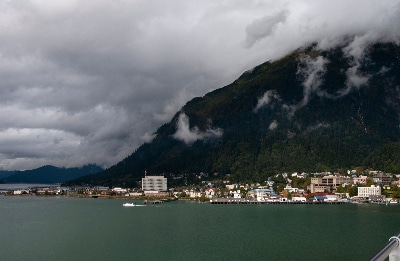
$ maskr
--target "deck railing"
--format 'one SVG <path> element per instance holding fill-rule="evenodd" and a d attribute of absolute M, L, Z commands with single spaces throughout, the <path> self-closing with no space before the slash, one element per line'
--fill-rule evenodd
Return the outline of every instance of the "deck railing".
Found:
<path fill-rule="evenodd" d="M 389 261 L 400 261 L 400 233 L 390 238 L 388 243 L 378 252 L 369 260 L 372 261 L 383 261 L 387 259 L 387 257 L 389 257 Z"/>

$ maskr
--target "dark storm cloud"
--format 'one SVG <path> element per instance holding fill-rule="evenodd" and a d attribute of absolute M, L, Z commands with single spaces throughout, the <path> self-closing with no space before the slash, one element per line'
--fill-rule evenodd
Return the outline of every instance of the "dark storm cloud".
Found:
<path fill-rule="evenodd" d="M 170 119 L 188 100 L 230 83 L 244 71 L 267 60 L 275 59 L 304 44 L 317 40 L 322 48 L 328 48 L 348 34 L 357 34 L 360 38 L 348 50 L 357 65 L 357 55 L 365 41 L 382 38 L 399 39 L 400 1 L 271 1 L 193 1 L 189 0 L 153 1 L 96 0 L 78 1 L 71 0 L 47 1 L 38 0 L 24 1 L 8 1 L 2 0 L 0 7 L 0 169 L 19 169 L 34 168 L 46 164 L 69 167 L 92 163 L 108 166 L 114 164 L 128 155 L 143 142 L 150 142 L 157 127 Z"/>

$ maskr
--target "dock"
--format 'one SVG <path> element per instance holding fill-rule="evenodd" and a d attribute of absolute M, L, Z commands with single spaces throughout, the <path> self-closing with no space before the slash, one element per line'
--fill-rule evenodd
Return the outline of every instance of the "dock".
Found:
<path fill-rule="evenodd" d="M 236 204 L 257 205 L 267 205 L 271 204 L 280 205 L 288 204 L 295 205 L 293 204 L 300 205 L 317 205 L 321 204 L 326 205 L 335 205 L 348 204 L 347 202 L 337 201 L 312 201 L 314 202 L 308 201 L 261 201 L 244 199 L 222 198 L 216 198 L 218 199 L 214 199 L 210 200 L 210 204 Z"/>

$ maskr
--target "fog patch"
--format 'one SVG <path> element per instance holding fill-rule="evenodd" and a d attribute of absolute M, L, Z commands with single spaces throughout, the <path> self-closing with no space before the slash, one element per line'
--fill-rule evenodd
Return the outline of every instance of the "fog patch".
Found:
<path fill-rule="evenodd" d="M 155 139 L 157 135 L 155 133 L 151 134 L 147 132 L 145 134 L 141 136 L 141 140 L 146 143 L 150 143 Z"/>
<path fill-rule="evenodd" d="M 298 68 L 297 74 L 300 78 L 304 79 L 302 83 L 303 87 L 303 100 L 297 104 L 290 107 L 289 117 L 292 117 L 298 109 L 305 107 L 308 103 L 313 93 L 320 97 L 331 97 L 328 93 L 320 89 L 319 88 L 323 82 L 323 77 L 326 71 L 326 66 L 329 62 L 328 59 L 321 56 L 314 58 L 308 55 L 302 55 L 300 58 L 300 62 Z"/>
<path fill-rule="evenodd" d="M 263 96 L 259 99 L 257 104 L 253 111 L 256 112 L 261 108 L 270 104 L 272 100 L 272 99 L 279 100 L 280 100 L 280 98 L 276 91 L 277 90 L 267 90 L 269 91 L 265 92 Z"/>
<path fill-rule="evenodd" d="M 273 122 L 271 122 L 268 129 L 272 131 L 273 130 L 274 130 L 278 127 L 278 123 L 275 119 Z"/>
<path fill-rule="evenodd" d="M 219 128 L 215 129 L 210 128 L 205 131 L 200 131 L 198 127 L 196 126 L 190 129 L 189 118 L 185 113 L 181 113 L 179 116 L 176 127 L 177 127 L 177 131 L 172 136 L 176 139 L 182 141 L 188 145 L 193 143 L 198 140 L 201 140 L 207 138 L 217 138 L 221 137 L 223 133 L 222 129 Z"/>
<path fill-rule="evenodd" d="M 318 129 L 325 128 L 329 128 L 330 126 L 330 124 L 326 123 L 318 123 L 317 125 L 309 126 L 306 128 L 305 133 L 308 133 L 314 131 Z"/>

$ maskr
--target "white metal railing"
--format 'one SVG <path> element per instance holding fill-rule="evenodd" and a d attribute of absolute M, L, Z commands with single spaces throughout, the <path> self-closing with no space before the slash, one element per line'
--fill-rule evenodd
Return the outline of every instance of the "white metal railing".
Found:
<path fill-rule="evenodd" d="M 390 238 L 388 243 L 378 252 L 369 260 L 372 261 L 382 261 L 386 260 L 387 257 L 389 257 L 389 261 L 400 261 L 400 233 Z"/>

